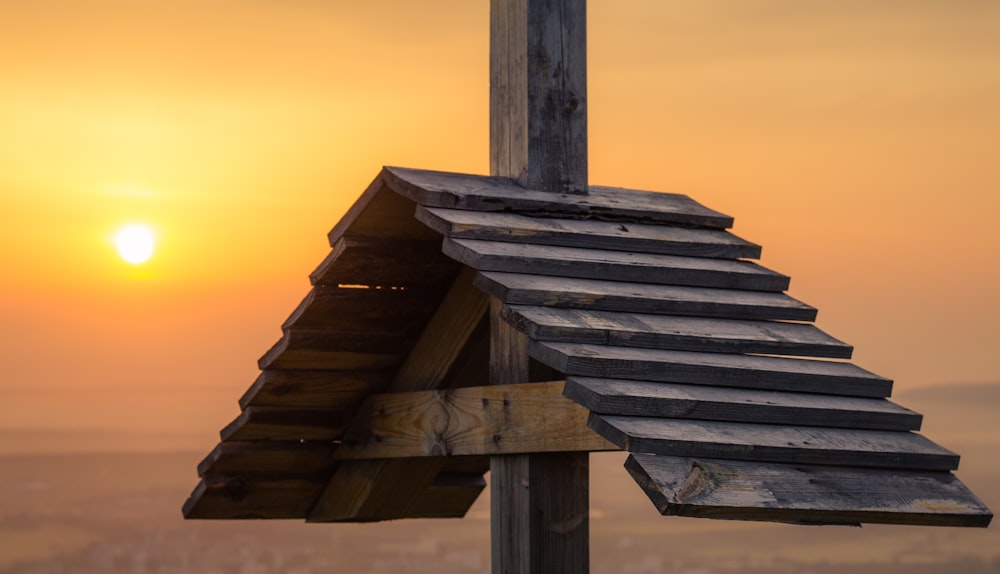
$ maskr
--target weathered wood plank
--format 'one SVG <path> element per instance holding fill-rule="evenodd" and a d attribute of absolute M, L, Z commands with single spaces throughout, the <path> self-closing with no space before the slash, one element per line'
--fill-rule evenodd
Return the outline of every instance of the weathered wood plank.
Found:
<path fill-rule="evenodd" d="M 342 237 L 371 238 L 422 241 L 430 241 L 438 239 L 434 233 L 414 220 L 415 203 L 387 188 L 380 173 L 327 235 L 331 246 L 335 245 Z"/>
<path fill-rule="evenodd" d="M 409 333 L 389 332 L 333 332 L 293 329 L 284 332 L 282 338 L 258 360 L 258 365 L 261 370 L 275 369 L 294 370 L 376 370 L 392 368 L 402 361 L 413 344 L 415 336 Z"/>
<path fill-rule="evenodd" d="M 590 411 L 610 415 L 662 417 L 741 422 L 901 431 L 920 430 L 922 415 L 884 399 L 878 399 L 728 388 L 655 382 L 569 377 L 563 393 Z"/>
<path fill-rule="evenodd" d="M 393 375 L 391 371 L 380 371 L 276 370 L 269 369 L 262 372 L 239 401 L 241 409 L 254 406 L 314 407 L 347 408 L 360 405 L 366 396 L 382 391 L 389 383 Z"/>
<path fill-rule="evenodd" d="M 772 462 L 834 465 L 922 470 L 955 470 L 958 466 L 959 456 L 916 433 L 891 431 L 843 429 L 762 424 L 603 415 L 592 413 L 589 422 L 591 428 L 613 443 L 630 452 Z"/>
<path fill-rule="evenodd" d="M 346 236 L 339 239 L 334 245 L 330 253 L 309 277 L 313 285 L 323 287 L 351 286 L 393 290 L 417 289 L 432 293 L 443 292 L 458 273 L 460 266 L 441 254 L 440 240 L 424 241 L 372 239 Z"/>
<path fill-rule="evenodd" d="M 325 486 L 306 520 L 313 522 L 367 522 L 417 517 L 418 510 L 421 517 L 462 517 L 482 489 L 477 483 L 453 484 L 453 491 L 442 497 L 440 486 L 434 482 L 448 462 L 447 457 L 427 457 L 418 459 L 364 460 L 346 461 L 339 464 L 333 478 Z"/>
<path fill-rule="evenodd" d="M 731 387 L 881 398 L 890 396 L 892 382 L 850 363 L 792 358 L 660 350 L 567 343 L 535 342 L 528 347 L 533 357 L 565 374 L 603 378 L 669 382 Z"/>
<path fill-rule="evenodd" d="M 442 500 L 442 506 L 436 509 L 427 507 L 430 502 L 419 503 L 422 515 L 463 516 L 469 507 L 463 507 L 468 496 L 457 496 L 450 498 L 424 497 L 434 493 L 433 480 L 443 469 L 448 459 L 441 457 L 419 459 L 345 461 L 332 476 L 308 520 L 315 521 L 365 520 L 370 521 L 408 517 L 420 500 Z M 386 391 L 395 392 L 433 389 L 444 380 L 486 312 L 487 300 L 472 284 L 472 271 L 458 274 L 443 302 L 430 320 L 402 366 L 397 371 Z"/>
<path fill-rule="evenodd" d="M 588 182 L 586 31 L 585 2 L 580 0 L 495 0 L 491 5 L 490 128 L 491 175 L 510 177 L 527 187 L 551 192 L 586 193 Z"/>
<path fill-rule="evenodd" d="M 354 409 L 339 409 L 280 407 L 259 407 L 251 406 L 246 409 L 232 422 L 220 432 L 222 441 L 248 441 L 267 440 L 284 441 L 315 440 L 339 440 L 347 428 L 354 413 Z"/>
<path fill-rule="evenodd" d="M 547 275 L 591 279 L 612 279 L 633 282 L 777 292 L 787 289 L 790 278 L 747 261 L 700 258 L 525 244 L 446 238 L 443 245 L 444 253 L 462 263 L 481 271 L 493 271 Z"/>
<path fill-rule="evenodd" d="M 704 288 L 557 277 L 538 275 L 492 272 L 479 272 L 474 283 L 481 289 L 508 304 L 531 305 L 565 308 L 580 308 L 611 311 L 738 319 L 812 321 L 816 319 L 816 309 L 781 293 Z"/>
<path fill-rule="evenodd" d="M 750 353 L 837 358 L 850 358 L 853 348 L 809 324 L 700 318 L 529 306 L 510 306 L 504 308 L 503 317 L 534 340 L 594 344 L 691 351 L 731 353 Z"/>
<path fill-rule="evenodd" d="M 382 174 L 385 182 L 398 193 L 423 206 L 482 211 L 509 211 L 542 215 L 633 222 L 666 223 L 724 229 L 732 226 L 732 218 L 704 206 L 684 195 L 595 186 L 590 185 L 586 196 L 569 193 L 557 193 L 526 189 L 510 178 L 473 175 L 393 167 L 384 167 Z"/>
<path fill-rule="evenodd" d="M 218 444 L 213 450 L 198 466 L 198 476 L 230 474 L 277 475 L 289 477 L 323 475 L 324 480 L 332 470 L 336 462 L 334 458 L 335 443 L 324 441 L 299 442 L 293 441 L 270 441 L 240 442 L 228 441 Z"/>
<path fill-rule="evenodd" d="M 625 467 L 649 497 L 661 514 L 704 518 L 772 521 L 811 524 L 843 524 L 878 523 L 932 526 L 959 526 L 986 527 L 990 522 L 993 514 L 950 472 L 928 472 L 781 464 L 634 454 L 626 462 Z"/>
<path fill-rule="evenodd" d="M 336 455 L 337 459 L 359 459 L 459 455 L 479 455 L 618 450 L 587 427 L 588 410 L 563 396 L 564 381 L 460 388 L 451 390 L 385 394 L 372 396 L 362 409 L 363 417 L 355 419 Z"/>
<path fill-rule="evenodd" d="M 203 478 L 183 506 L 183 516 L 188 519 L 304 519 L 325 483 L 322 479 L 260 477 L 252 475 L 211 475 Z"/>
<path fill-rule="evenodd" d="M 283 330 L 293 329 L 355 331 L 384 331 L 389 330 L 419 333 L 441 299 L 441 293 L 429 293 L 425 290 L 407 289 L 383 289 L 341 288 L 333 287 L 314 287 L 281 326 Z"/>
<path fill-rule="evenodd" d="M 416 218 L 444 236 L 456 238 L 623 251 L 672 255 L 734 259 L 739 258 L 760 258 L 761 247 L 721 230 L 632 223 L 627 224 L 607 221 L 531 217 L 513 213 L 441 209 L 419 206 L 416 211 Z"/>

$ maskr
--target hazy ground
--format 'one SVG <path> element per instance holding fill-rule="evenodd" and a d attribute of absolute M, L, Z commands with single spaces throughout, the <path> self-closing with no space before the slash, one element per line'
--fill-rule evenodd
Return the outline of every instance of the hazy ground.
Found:
<path fill-rule="evenodd" d="M 115 451 L 114 437 L 94 433 L 55 432 L 29 435 L 0 431 L 0 445 L 9 453 L 0 457 L 0 573 L 190 572 L 194 573 L 427 572 L 488 572 L 488 499 L 484 495 L 465 520 L 409 521 L 372 525 L 308 525 L 296 522 L 184 522 L 179 508 L 196 482 L 194 466 L 212 444 L 197 452 L 24 454 L 34 442 L 39 450 L 51 450 L 54 444 Z M 594 572 L 647 573 L 661 572 L 710 573 L 746 572 L 845 573 L 1000 573 L 1000 536 L 997 529 L 953 529 L 867 526 L 863 528 L 807 527 L 670 518 L 659 516 L 621 467 L 621 454 L 594 455 L 592 465 L 592 563 Z M 926 389 L 899 395 L 898 401 L 927 415 L 926 434 L 962 455 L 961 478 L 994 509 L 1000 508 L 1000 431 L 993 418 L 1000 403 L 1000 384 Z"/>

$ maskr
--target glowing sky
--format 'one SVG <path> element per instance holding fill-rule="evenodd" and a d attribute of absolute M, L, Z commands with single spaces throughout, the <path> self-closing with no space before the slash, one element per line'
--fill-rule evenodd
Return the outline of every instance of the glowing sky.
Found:
<path fill-rule="evenodd" d="M 90 427 L 219 429 L 235 412 L 235 401 L 256 375 L 255 361 L 279 336 L 279 325 L 308 289 L 307 276 L 328 251 L 324 236 L 383 164 L 482 173 L 488 169 L 488 1 L 299 0 L 37 0 L 4 3 L 0 13 L 0 339 L 5 375 L 0 382 L 0 428 Z M 791 294 L 820 308 L 819 326 L 856 346 L 856 363 L 896 380 L 898 389 L 948 383 L 1000 381 L 1000 235 L 994 222 L 1000 203 L 1000 4 L 991 0 L 627 0 L 590 0 L 589 19 L 591 181 L 595 183 L 685 193 L 736 218 L 735 233 L 765 246 L 763 263 L 792 277 Z M 157 231 L 157 255 L 142 267 L 122 263 L 111 242 L 116 228 L 131 221 L 146 222 Z"/>

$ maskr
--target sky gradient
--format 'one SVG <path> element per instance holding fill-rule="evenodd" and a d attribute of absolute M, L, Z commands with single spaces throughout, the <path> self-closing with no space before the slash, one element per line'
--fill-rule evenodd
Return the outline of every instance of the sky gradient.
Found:
<path fill-rule="evenodd" d="M 470 0 L 349 2 L 338 0 L 89 1 L 37 0 L 0 7 L 0 286 L 0 343 L 6 376 L 0 381 L 0 430 L 72 428 L 170 432 L 196 437 L 207 453 L 216 432 L 238 413 L 236 400 L 257 375 L 256 360 L 280 335 L 279 326 L 309 289 L 308 274 L 327 254 L 326 234 L 384 164 L 485 174 L 488 169 L 488 1 Z M 682 193 L 736 218 L 734 233 L 764 246 L 762 264 L 793 277 L 790 294 L 819 308 L 818 326 L 855 346 L 855 363 L 897 381 L 897 389 L 1000 381 L 999 233 L 994 220 L 1000 206 L 1000 4 L 989 0 L 800 1 L 794 0 L 591 0 L 589 8 L 590 171 L 592 183 Z M 119 259 L 110 240 L 118 228 L 133 221 L 151 224 L 159 239 L 157 251 L 148 263 L 132 267 Z"/>

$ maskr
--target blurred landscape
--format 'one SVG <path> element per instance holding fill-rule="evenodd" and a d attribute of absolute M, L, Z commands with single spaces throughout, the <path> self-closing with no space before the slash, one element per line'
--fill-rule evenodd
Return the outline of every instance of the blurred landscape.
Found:
<path fill-rule="evenodd" d="M 211 438 L 157 433 L 58 430 L 44 431 L 0 430 L 0 573 L 277 573 L 300 574 L 340 571 L 363 573 L 414 572 L 489 572 L 489 501 L 485 494 L 463 520 L 409 521 L 364 525 L 329 525 L 262 521 L 184 522 L 179 508 L 197 481 L 195 466 L 213 444 Z M 785 573 L 845 574 L 892 573 L 923 574 L 1000 572 L 1000 537 L 997 529 L 960 529 L 872 526 L 857 527 L 809 527 L 660 517 L 621 467 L 624 456 L 613 453 L 592 456 L 591 552 L 592 571 L 613 573 Z M 994 510 L 1000 507 L 1000 430 L 993 422 L 1000 401 L 1000 384 L 939 386 L 906 391 L 894 399 L 926 415 L 924 433 L 963 456 L 959 476 Z"/>

